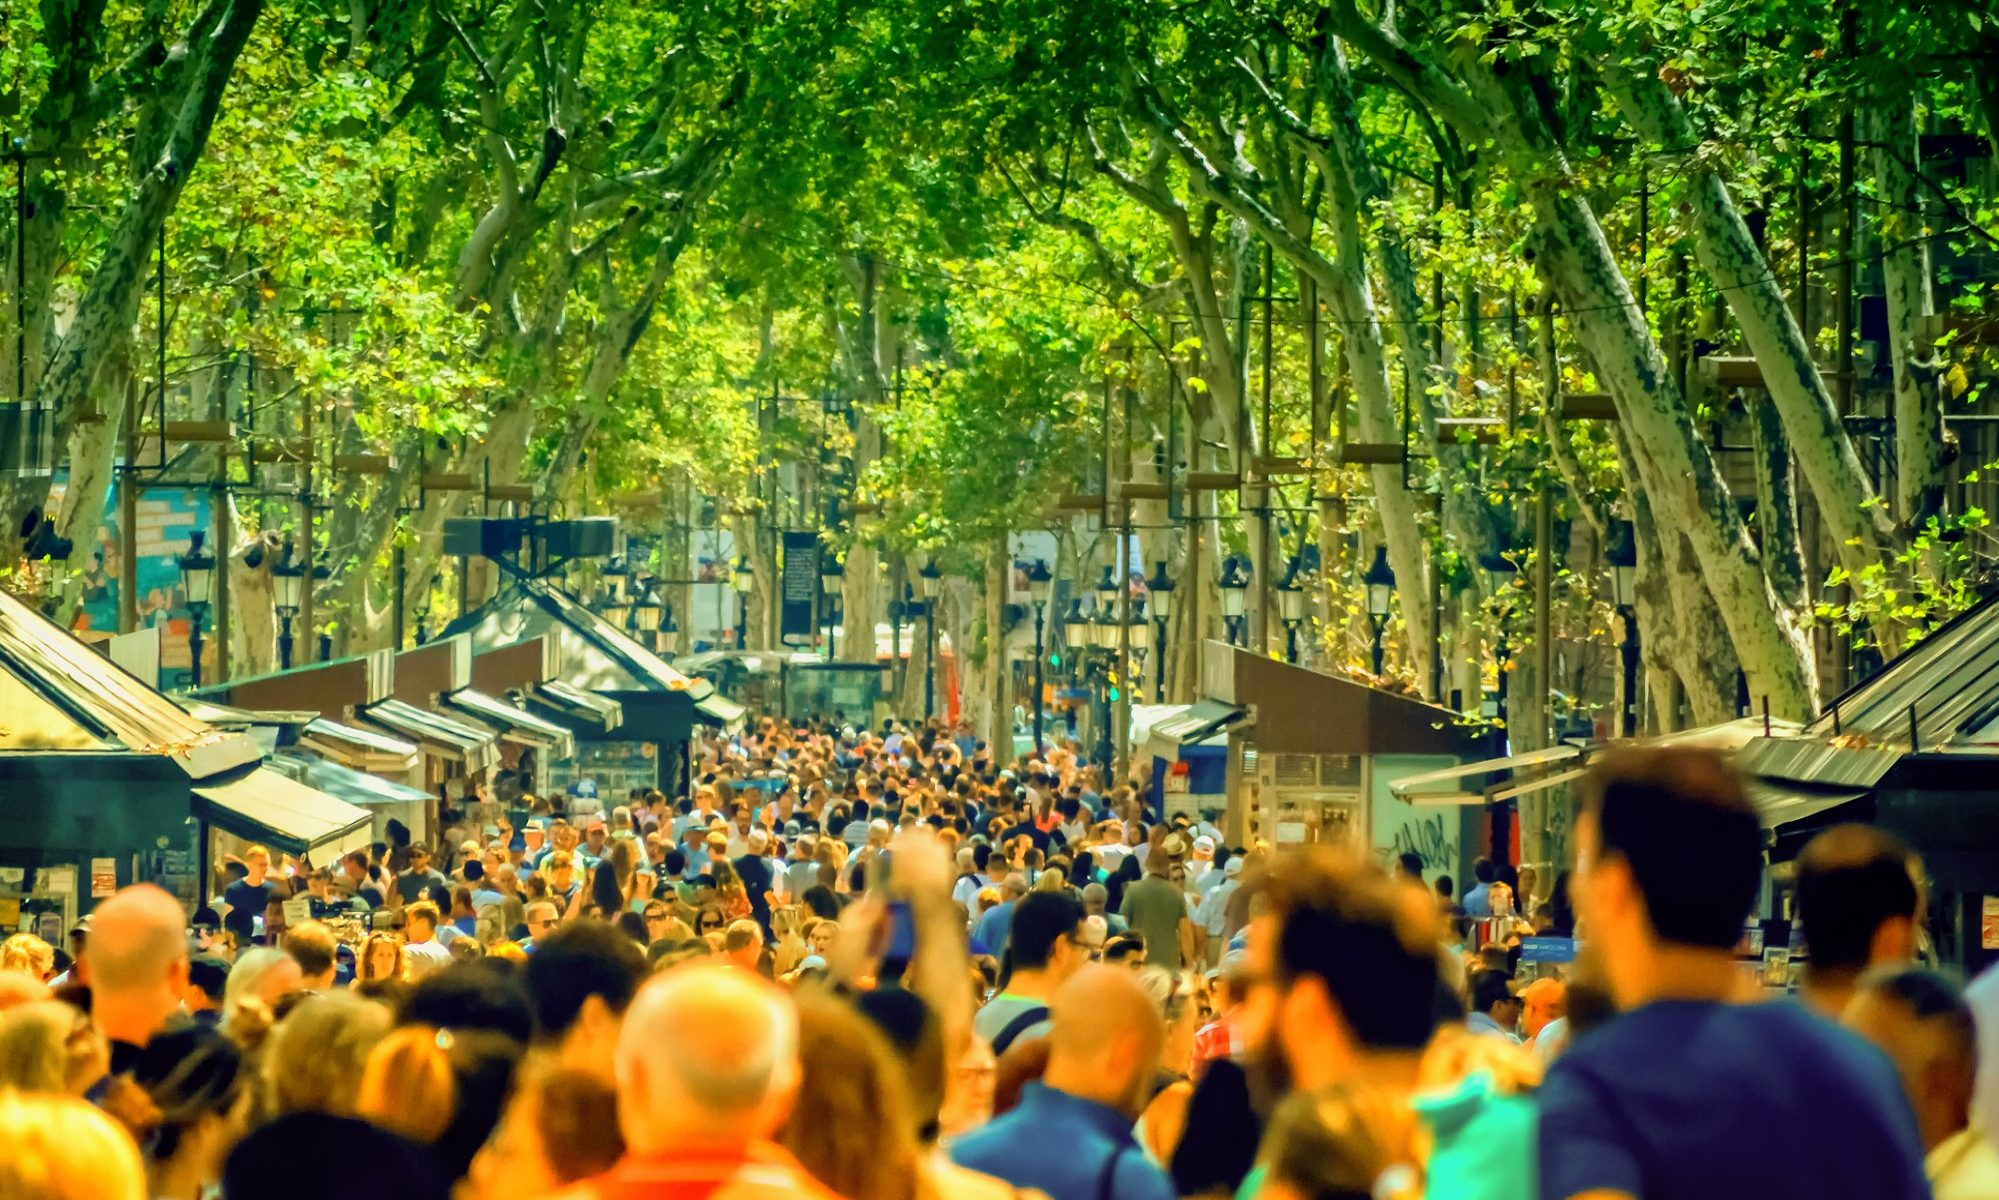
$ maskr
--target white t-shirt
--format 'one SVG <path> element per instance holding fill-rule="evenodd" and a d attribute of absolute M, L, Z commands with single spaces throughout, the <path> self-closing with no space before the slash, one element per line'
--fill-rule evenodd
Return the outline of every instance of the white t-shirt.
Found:
<path fill-rule="evenodd" d="M 405 944 L 404 952 L 408 979 L 413 982 L 449 965 L 453 956 L 444 945 L 434 939 L 420 943 Z"/>

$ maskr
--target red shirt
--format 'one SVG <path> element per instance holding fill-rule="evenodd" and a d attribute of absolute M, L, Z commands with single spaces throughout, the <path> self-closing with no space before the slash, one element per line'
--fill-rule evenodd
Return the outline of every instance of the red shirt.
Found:
<path fill-rule="evenodd" d="M 1198 1082 L 1209 1062 L 1237 1057 L 1241 1050 L 1237 1032 L 1226 1015 L 1202 1027 L 1195 1033 L 1190 1077 Z"/>
<path fill-rule="evenodd" d="M 577 1184 L 559 1194 L 558 1200 L 813 1200 L 838 1200 L 837 1196 L 809 1174 L 786 1149 L 766 1140 L 744 1143 L 695 1143 L 639 1158 L 628 1156 L 606 1173 Z"/>

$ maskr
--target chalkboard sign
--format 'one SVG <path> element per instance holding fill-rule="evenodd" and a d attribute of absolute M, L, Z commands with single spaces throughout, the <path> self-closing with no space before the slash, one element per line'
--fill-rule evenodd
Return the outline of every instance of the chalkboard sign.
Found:
<path fill-rule="evenodd" d="M 787 644 L 810 644 L 816 635 L 819 588 L 820 545 L 818 533 L 810 531 L 787 531 L 782 536 L 783 560 L 780 586 L 781 616 L 780 639 Z"/>

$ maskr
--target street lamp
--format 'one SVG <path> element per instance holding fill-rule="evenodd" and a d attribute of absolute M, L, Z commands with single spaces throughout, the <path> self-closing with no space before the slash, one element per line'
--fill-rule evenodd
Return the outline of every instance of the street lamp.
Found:
<path fill-rule="evenodd" d="M 1390 611 L 1395 584 L 1395 576 L 1389 564 L 1385 545 L 1377 544 L 1373 562 L 1363 578 L 1366 589 L 1366 604 L 1372 627 L 1372 652 L 1373 674 L 1379 678 L 1384 672 L 1384 627 Z"/>
<path fill-rule="evenodd" d="M 642 589 L 633 607 L 633 621 L 637 632 L 643 636 L 638 640 L 652 648 L 657 648 L 656 636 L 664 614 L 664 609 L 658 594 L 648 582 L 642 585 Z"/>
<path fill-rule="evenodd" d="M 1115 754 L 1111 730 L 1112 695 L 1111 684 L 1118 654 L 1120 637 L 1124 626 L 1112 604 L 1100 602 L 1093 622 L 1094 642 L 1101 652 L 1096 658 L 1097 691 L 1100 704 L 1095 758 L 1108 772 Z M 1104 579 L 1111 579 L 1111 571 L 1107 566 Z M 1101 580 L 1098 595 L 1104 595 Z M 1115 593 L 1115 583 L 1110 590 Z"/>
<path fill-rule="evenodd" d="M 1482 552 L 1477 561 L 1487 586 L 1488 595 L 1493 599 L 1499 623 L 1495 649 L 1495 659 L 1497 671 L 1496 710 L 1502 748 L 1507 740 L 1506 730 L 1509 714 L 1509 676 L 1510 648 L 1507 635 L 1507 621 L 1511 614 L 1512 601 L 1510 594 L 1518 575 L 1518 566 L 1501 549 Z"/>
<path fill-rule="evenodd" d="M 626 584 L 631 574 L 623 555 L 615 555 L 609 558 L 601 572 L 605 591 L 602 599 L 606 610 L 615 605 L 624 605 L 626 601 Z"/>
<path fill-rule="evenodd" d="M 835 606 L 835 598 L 841 588 L 844 577 L 844 568 L 840 561 L 829 552 L 821 556 L 820 579 L 823 604 L 825 608 L 826 658 L 830 661 L 835 655 L 835 624 L 837 617 Z"/>
<path fill-rule="evenodd" d="M 271 569 L 276 612 L 280 620 L 280 627 L 277 646 L 281 670 L 291 670 L 294 646 L 293 622 L 299 612 L 305 572 L 304 566 L 296 560 L 293 542 L 288 536 L 283 544 L 281 560 Z"/>
<path fill-rule="evenodd" d="M 1629 738 L 1636 735 L 1637 711 L 1635 685 L 1640 646 L 1635 600 L 1635 580 L 1637 561 L 1634 524 L 1630 521 L 1620 519 L 1612 521 L 1604 553 L 1610 570 L 1615 605 L 1623 624 L 1623 635 L 1619 645 L 1621 657 L 1622 687 L 1620 722 L 1622 736 Z"/>
<path fill-rule="evenodd" d="M 1299 579 L 1300 567 L 1298 559 L 1294 557 L 1289 563 L 1286 574 L 1278 587 L 1281 617 L 1286 630 L 1286 661 L 1295 665 L 1299 660 L 1298 630 L 1305 617 L 1307 595 Z"/>
<path fill-rule="evenodd" d="M 1052 586 L 1052 576 L 1045 561 L 1037 559 L 1030 566 L 1027 573 L 1029 596 L 1034 612 L 1033 730 L 1033 754 L 1039 755 L 1041 749 L 1044 712 L 1043 689 L 1045 612 Z"/>
<path fill-rule="evenodd" d="M 739 556 L 730 577 L 731 585 L 737 594 L 739 603 L 739 616 L 736 632 L 737 650 L 746 649 L 748 598 L 754 585 L 754 569 L 747 556 Z"/>
<path fill-rule="evenodd" d="M 1247 572 L 1237 557 L 1229 556 L 1224 562 L 1223 571 L 1218 585 L 1221 592 L 1227 640 L 1231 646 L 1240 645 L 1242 640 L 1242 626 L 1245 620 L 1245 592 L 1250 581 Z"/>
<path fill-rule="evenodd" d="M 188 551 L 178 558 L 186 603 L 191 619 L 189 640 L 191 656 L 191 686 L 198 689 L 201 685 L 203 620 L 210 603 L 216 563 L 215 557 L 204 550 L 205 531 L 197 530 L 190 532 Z"/>
<path fill-rule="evenodd" d="M 1158 560 L 1153 577 L 1147 581 L 1151 613 L 1156 629 L 1155 698 L 1158 703 L 1164 703 L 1169 619 L 1174 582 L 1166 572 L 1166 560 Z"/>
<path fill-rule="evenodd" d="M 918 575 L 926 622 L 926 637 L 925 716 L 927 721 L 935 715 L 935 699 L 934 695 L 936 674 L 935 652 L 936 646 L 936 604 L 940 592 L 942 573 L 933 558 L 929 558 L 918 571 Z"/>

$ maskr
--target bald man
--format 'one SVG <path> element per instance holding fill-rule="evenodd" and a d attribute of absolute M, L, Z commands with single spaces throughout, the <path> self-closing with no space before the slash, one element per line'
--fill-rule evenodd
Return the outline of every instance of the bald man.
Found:
<path fill-rule="evenodd" d="M 1896 1066 L 1913 1108 L 1925 1155 L 1924 1168 L 1936 1200 L 1982 1200 L 1999 1195 L 1999 1151 L 1970 1121 L 1977 1065 L 1977 1036 L 1973 1015 L 1957 985 L 1939 974 L 1915 968 L 1882 970 L 1862 977 L 1842 1018 L 1845 1024 L 1880 1047 Z"/>
<path fill-rule="evenodd" d="M 1080 968 L 1056 989 L 1049 1003 L 1048 1065 L 1041 1081 L 1027 1084 L 1016 1108 L 953 1142 L 950 1156 L 959 1165 L 990 1174 L 1021 1188 L 1038 1188 L 1055 1200 L 1170 1200 L 1176 1193 L 1166 1176 L 1149 1160 L 1131 1132 L 1165 1037 L 1161 1018 L 1134 971 L 1097 963 Z"/>
<path fill-rule="evenodd" d="M 112 1074 L 128 1071 L 145 1045 L 177 1015 L 187 980 L 189 960 L 185 912 L 171 895 L 154 885 L 142 884 L 124 888 L 95 908 L 83 959 L 90 988 L 92 1017 L 110 1043 Z"/>
<path fill-rule="evenodd" d="M 560 1194 L 562 1200 L 623 1200 L 688 1195 L 726 1196 L 728 1200 L 836 1200 L 772 1139 L 790 1112 L 799 1079 L 797 1016 L 789 996 L 760 976 L 728 965 L 704 965 L 679 967 L 655 977 L 640 990 L 625 1013 L 615 1055 L 618 1109 L 627 1155 L 610 1171 Z"/>

